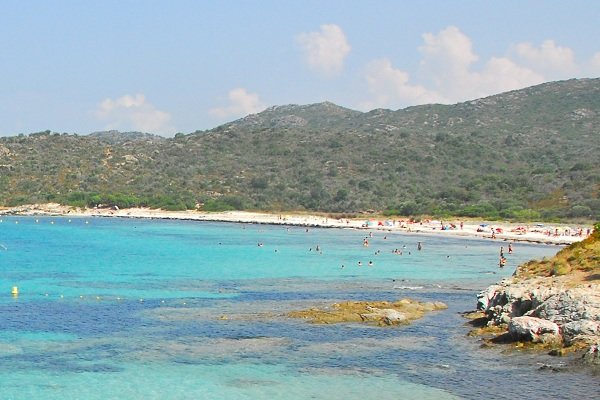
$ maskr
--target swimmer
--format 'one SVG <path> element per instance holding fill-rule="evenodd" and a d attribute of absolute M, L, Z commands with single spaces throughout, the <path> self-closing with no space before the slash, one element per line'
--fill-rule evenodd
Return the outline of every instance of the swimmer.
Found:
<path fill-rule="evenodd" d="M 360 261 L 358 261 L 358 266 L 361 267 L 362 266 L 362 262 Z"/>
<path fill-rule="evenodd" d="M 505 266 L 506 262 L 506 257 L 505 259 L 502 255 L 502 257 L 500 257 L 499 266 L 501 268 Z"/>
<path fill-rule="evenodd" d="M 371 267 L 373 266 L 373 262 L 371 261 L 369 261 L 368 266 Z"/>

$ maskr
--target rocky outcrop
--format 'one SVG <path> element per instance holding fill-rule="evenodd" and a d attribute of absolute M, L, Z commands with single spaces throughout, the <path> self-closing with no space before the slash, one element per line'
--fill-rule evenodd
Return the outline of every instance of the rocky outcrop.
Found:
<path fill-rule="evenodd" d="M 478 309 L 485 313 L 488 326 L 506 326 L 511 337 L 515 340 L 531 341 L 537 343 L 556 343 L 566 346 L 579 344 L 597 347 L 600 342 L 600 285 L 587 283 L 574 287 L 566 286 L 559 278 L 547 277 L 538 277 L 526 280 L 508 279 L 499 284 L 490 286 L 478 295 Z"/>
<path fill-rule="evenodd" d="M 560 339 L 560 330 L 558 325 L 550 321 L 534 317 L 526 316 L 512 318 L 508 325 L 508 331 L 516 340 L 524 340 L 543 343 L 559 341 Z"/>
<path fill-rule="evenodd" d="M 448 308 L 446 304 L 439 302 L 421 302 L 409 299 L 403 299 L 396 302 L 378 301 L 380 302 L 351 302 L 337 303 L 324 309 L 319 309 L 313 308 L 301 311 L 295 311 L 288 314 L 289 317 L 307 319 L 314 323 L 325 324 L 351 322 L 365 323 L 374 325 L 385 326 L 404 324 L 420 318 L 427 312 L 444 309 Z"/>

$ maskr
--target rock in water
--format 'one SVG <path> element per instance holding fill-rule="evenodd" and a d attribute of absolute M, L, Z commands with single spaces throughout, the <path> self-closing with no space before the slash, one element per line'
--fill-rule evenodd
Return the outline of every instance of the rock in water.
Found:
<path fill-rule="evenodd" d="M 427 312 L 438 310 L 446 309 L 447 305 L 440 302 L 421 302 L 408 299 L 403 299 L 396 302 L 389 302 L 385 301 L 375 302 L 351 302 L 337 303 L 322 310 L 314 308 L 302 311 L 296 311 L 288 313 L 288 317 L 308 319 L 314 323 L 321 323 L 325 324 L 351 322 L 360 322 L 382 326 L 405 324 L 422 317 Z"/>
<path fill-rule="evenodd" d="M 591 346 L 587 352 L 583 355 L 583 362 L 586 364 L 591 365 L 595 365 L 600 366 L 600 344 L 596 344 Z"/>

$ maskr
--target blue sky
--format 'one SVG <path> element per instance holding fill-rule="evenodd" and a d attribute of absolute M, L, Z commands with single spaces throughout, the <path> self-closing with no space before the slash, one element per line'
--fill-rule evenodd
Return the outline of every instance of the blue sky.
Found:
<path fill-rule="evenodd" d="M 365 111 L 375 108 L 396 109 L 433 102 L 450 104 L 555 80 L 600 76 L 600 2 L 592 1 L 377 1 L 141 1 L 49 1 L 1 0 L 0 5 L 0 136 L 47 130 L 83 134 L 106 129 L 137 130 L 169 136 L 207 129 L 274 105 L 314 103 L 328 101 L 350 108 Z"/>

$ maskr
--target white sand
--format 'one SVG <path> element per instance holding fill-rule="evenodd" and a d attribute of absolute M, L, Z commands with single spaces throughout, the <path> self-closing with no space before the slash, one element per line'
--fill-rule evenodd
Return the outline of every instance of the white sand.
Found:
<path fill-rule="evenodd" d="M 322 216 L 284 213 L 278 214 L 239 211 L 217 212 L 181 211 L 167 211 L 144 208 L 116 209 L 81 209 L 50 203 L 51 204 L 32 205 L 0 210 L 0 214 L 33 215 L 81 216 L 169 219 L 271 224 L 313 227 L 347 228 L 396 233 L 409 232 L 414 233 L 487 238 L 502 241 L 522 241 L 555 244 L 569 244 L 584 239 L 591 226 L 576 226 L 537 224 L 522 224 L 503 222 L 482 222 L 464 221 L 461 229 L 460 220 L 437 221 L 429 220 L 418 223 L 411 223 L 405 218 L 393 218 L 369 216 L 356 219 L 335 219 Z M 493 228 L 495 238 L 491 237 Z M 442 230 L 442 226 L 449 228 Z"/>

